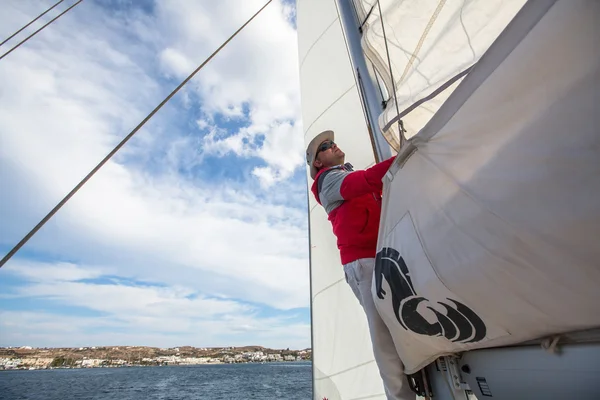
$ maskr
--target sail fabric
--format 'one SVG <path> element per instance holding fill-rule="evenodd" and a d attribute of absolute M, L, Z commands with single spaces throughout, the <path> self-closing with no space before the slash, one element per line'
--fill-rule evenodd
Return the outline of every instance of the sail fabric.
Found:
<path fill-rule="evenodd" d="M 397 159 L 384 179 L 384 199 L 373 292 L 379 311 L 394 334 L 397 348 L 409 374 L 416 372 L 440 356 L 472 349 L 509 345 L 568 332 L 600 327 L 600 245 L 600 46 L 600 2 L 593 0 L 528 2 L 433 117 Z"/>
<path fill-rule="evenodd" d="M 314 399 L 386 399 L 384 389 L 374 357 L 365 314 L 345 278 L 335 237 L 325 211 L 315 200 L 314 196 L 308 190 L 311 284 L 311 308 Z M 304 136 L 306 146 L 316 135 L 325 130 L 334 130 L 336 143 L 346 152 L 346 158 L 355 168 L 362 169 L 372 165 L 375 161 L 358 90 L 350 61 L 338 10 L 335 0 L 298 0 L 297 5 L 297 16 L 301 99 Z M 312 185 L 312 180 L 307 170 L 308 186 Z"/>
<path fill-rule="evenodd" d="M 384 85 L 388 97 L 386 106 L 379 118 L 380 127 L 390 144 L 398 150 L 396 143 L 399 136 L 399 125 L 393 122 L 394 118 L 413 104 L 430 95 L 450 80 L 476 63 L 524 4 L 525 0 L 424 0 L 414 1 L 392 0 L 377 0 L 353 0 L 358 18 L 363 25 L 362 45 L 365 55 L 379 74 L 380 83 Z M 458 85 L 460 79 L 402 118 L 407 137 L 413 136 L 426 124 Z M 388 54 L 392 65 L 389 69 Z M 396 108 L 395 99 L 399 102 Z"/>

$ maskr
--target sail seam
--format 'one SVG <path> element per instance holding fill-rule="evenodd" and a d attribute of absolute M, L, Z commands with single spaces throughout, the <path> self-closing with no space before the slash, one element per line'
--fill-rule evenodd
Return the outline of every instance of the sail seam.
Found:
<path fill-rule="evenodd" d="M 321 113 L 314 120 L 305 131 L 305 135 L 316 122 L 334 105 L 352 89 L 352 88 L 356 86 L 356 84 L 352 84 L 352 86 L 350 87 L 345 91 L 337 98 Z"/>
<path fill-rule="evenodd" d="M 319 41 L 329 30 L 335 23 L 337 21 L 339 17 L 336 17 L 319 36 L 311 45 L 304 56 L 300 64 L 300 69 L 302 69 L 302 67 L 308 56 L 314 47 Z"/>
<path fill-rule="evenodd" d="M 343 279 L 338 280 L 324 288 L 315 294 L 314 294 L 313 298 L 313 302 L 314 300 L 317 296 L 327 290 L 343 281 L 345 281 L 345 278 L 341 278 Z"/>
<path fill-rule="evenodd" d="M 323 377 L 315 378 L 315 380 L 320 380 L 327 379 L 353 370 L 367 365 L 375 362 L 374 358 L 373 360 L 368 361 L 360 364 L 358 364 L 350 368 L 340 371 L 337 372 Z"/>

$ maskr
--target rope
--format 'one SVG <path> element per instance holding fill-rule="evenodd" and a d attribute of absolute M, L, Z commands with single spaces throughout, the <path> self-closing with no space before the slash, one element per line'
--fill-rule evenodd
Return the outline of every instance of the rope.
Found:
<path fill-rule="evenodd" d="M 359 30 L 362 34 L 363 31 L 363 27 L 369 18 L 373 11 L 375 7 L 375 3 L 369 10 L 367 14 L 362 22 L 361 24 L 360 22 Z"/>
<path fill-rule="evenodd" d="M 416 47 L 412 54 L 410 59 L 405 68 L 399 82 L 403 81 L 405 77 L 421 49 L 422 46 L 430 30 L 442 9 L 445 4 L 445 0 L 440 0 L 426 27 L 423 32 Z"/>
<path fill-rule="evenodd" d="M 273 1 L 269 0 L 262 7 L 203 62 L 182 82 L 149 114 L 89 173 L 43 218 L 31 231 L 0 260 L 0 268 L 26 243 L 52 216 L 58 212 L 71 197 L 80 190 L 83 185 L 116 153 L 121 148 L 138 132 L 149 119 L 153 116 L 189 81 L 223 48 L 244 28 L 264 9 Z"/>
<path fill-rule="evenodd" d="M 31 38 L 41 31 L 46 27 L 56 20 L 83 1 L 84 0 L 79 0 L 57 16 L 48 22 L 40 28 L 31 34 L 8 51 L 1 56 L 0 55 L 0 60 L 1 60 L 6 56 L 26 42 Z"/>
<path fill-rule="evenodd" d="M 398 115 L 400 114 L 394 78 L 392 68 L 388 45 L 385 30 L 382 12 L 380 2 L 381 1 L 377 0 L 377 6 L 378 6 L 381 23 L 383 36 L 386 52 L 389 70 L 392 83 L 392 88 L 394 97 L 394 101 L 397 114 Z M 398 118 L 399 136 L 399 143 L 400 141 L 398 152 L 402 146 L 405 139 L 404 132 L 407 132 L 404 128 L 402 120 Z"/>
<path fill-rule="evenodd" d="M 35 22 L 40 18 L 64 1 L 65 0 L 60 0 L 52 6 L 25 25 L 10 36 L 0 43 L 0 46 L 4 45 L 5 43 L 21 32 Z"/>

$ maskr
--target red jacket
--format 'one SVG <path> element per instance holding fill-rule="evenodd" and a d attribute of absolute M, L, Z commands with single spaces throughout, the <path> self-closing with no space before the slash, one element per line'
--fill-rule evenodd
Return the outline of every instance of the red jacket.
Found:
<path fill-rule="evenodd" d="M 349 164 L 323 169 L 318 172 L 311 189 L 318 203 L 324 207 L 333 226 L 333 231 L 337 238 L 337 244 L 340 251 L 341 261 L 344 265 L 361 258 L 375 258 L 381 209 L 382 179 L 396 157 L 392 157 L 365 170 L 357 171 L 352 171 Z"/>

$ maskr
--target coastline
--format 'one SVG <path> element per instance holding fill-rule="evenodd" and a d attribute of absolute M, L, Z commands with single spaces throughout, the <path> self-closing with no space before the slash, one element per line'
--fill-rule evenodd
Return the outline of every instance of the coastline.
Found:
<path fill-rule="evenodd" d="M 33 348 L 29 347 L 11 348 L 0 348 L 0 371 L 15 370 L 79 369 L 92 368 L 120 368 L 183 365 L 210 365 L 285 362 L 310 361 L 312 357 L 312 349 L 296 350 L 269 349 L 261 346 L 198 348 L 189 346 L 170 348 L 161 348 L 138 346 L 115 346 L 110 347 L 50 348 Z"/>

